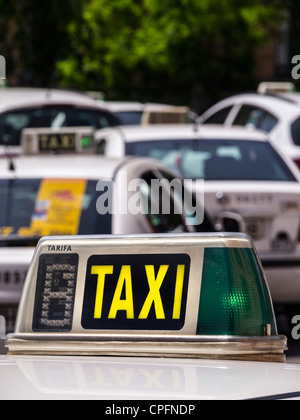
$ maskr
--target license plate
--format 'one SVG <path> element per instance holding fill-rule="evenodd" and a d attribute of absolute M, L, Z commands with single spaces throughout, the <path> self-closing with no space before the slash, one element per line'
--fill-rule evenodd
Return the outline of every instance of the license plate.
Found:
<path fill-rule="evenodd" d="M 76 134 L 44 134 L 39 136 L 39 148 L 40 152 L 59 151 L 76 151 Z"/>

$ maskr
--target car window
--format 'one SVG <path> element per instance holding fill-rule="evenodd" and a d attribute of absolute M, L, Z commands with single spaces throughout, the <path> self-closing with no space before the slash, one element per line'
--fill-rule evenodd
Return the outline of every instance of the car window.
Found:
<path fill-rule="evenodd" d="M 231 111 L 233 107 L 234 106 L 228 106 L 218 111 L 204 121 L 204 124 L 224 124 Z"/>
<path fill-rule="evenodd" d="M 204 179 L 208 181 L 222 180 L 227 181 L 231 180 L 242 181 L 275 181 L 284 182 L 288 181 L 295 182 L 297 181 L 285 163 L 269 142 L 211 139 L 209 140 L 168 140 L 127 143 L 127 154 L 131 155 L 149 157 L 160 160 L 174 172 L 178 173 L 182 178 L 189 179 Z"/>
<path fill-rule="evenodd" d="M 22 238 L 29 237 L 39 237 L 51 235 L 71 235 L 80 234 L 84 235 L 101 233 L 106 234 L 111 233 L 111 215 L 100 216 L 97 212 L 96 207 L 97 196 L 96 189 L 97 181 L 76 180 L 28 179 L 0 180 L 0 198 L 2 205 L 2 210 L 0 213 L 0 237 L 8 237 L 12 235 Z"/>
<path fill-rule="evenodd" d="M 259 107 L 248 105 L 243 105 L 237 115 L 232 125 L 239 126 L 251 126 L 255 128 L 260 129 L 268 133 L 272 131 L 278 123 L 279 121 L 274 115 Z"/>
<path fill-rule="evenodd" d="M 149 221 L 155 232 L 156 233 L 180 233 L 187 232 L 187 230 L 182 214 L 176 214 L 174 199 L 172 195 L 170 196 L 164 188 L 159 188 L 159 190 L 152 188 L 152 180 L 160 181 L 154 173 L 150 171 L 142 175 L 141 179 L 145 181 L 141 189 L 142 202 Z M 170 204 L 170 209 L 166 212 L 163 210 L 166 203 Z M 159 212 L 153 211 L 154 207 L 159 209 Z"/>
<path fill-rule="evenodd" d="M 275 128 L 279 121 L 275 116 L 267 112 L 265 112 L 261 119 L 259 123 L 258 128 L 268 133 L 269 133 Z"/>
<path fill-rule="evenodd" d="M 49 106 L 41 108 L 20 109 L 0 114 L 0 145 L 20 145 L 22 130 L 26 128 L 33 128 L 50 127 L 54 128 L 67 127 L 92 127 L 96 129 L 119 125 L 120 121 L 112 114 L 103 110 L 87 109 L 81 108 L 53 106 Z"/>
<path fill-rule="evenodd" d="M 300 118 L 299 118 L 292 124 L 291 128 L 292 138 L 295 145 L 300 146 Z"/>

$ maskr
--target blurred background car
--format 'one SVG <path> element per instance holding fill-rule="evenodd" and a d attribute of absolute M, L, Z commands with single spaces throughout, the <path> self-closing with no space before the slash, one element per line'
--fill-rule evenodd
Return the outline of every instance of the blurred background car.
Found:
<path fill-rule="evenodd" d="M 280 151 L 276 145 L 270 142 L 265 133 L 241 128 L 226 128 L 206 125 L 198 127 L 179 125 L 178 126 L 132 127 L 102 130 L 96 134 L 96 139 L 105 155 L 109 157 L 134 156 L 151 157 L 159 160 L 186 180 L 205 179 L 205 205 L 213 218 L 216 229 L 224 229 L 230 232 L 245 232 L 253 238 L 261 259 L 265 267 L 273 299 L 278 303 L 300 303 L 300 244 L 299 240 L 300 220 L 300 175 L 294 163 Z"/>
<path fill-rule="evenodd" d="M 20 146 L 22 130 L 26 128 L 49 127 L 53 128 L 68 127 L 92 127 L 96 129 L 112 126 L 116 126 L 120 124 L 119 118 L 107 108 L 104 104 L 94 100 L 83 94 L 65 90 L 21 88 L 0 89 L 0 150 L 5 152 L 5 146 Z"/>
<path fill-rule="evenodd" d="M 216 124 L 223 125 L 227 127 L 238 126 L 243 126 L 252 129 L 258 129 L 266 132 L 272 140 L 276 143 L 278 147 L 294 160 L 294 161 L 300 169 L 300 109 L 296 94 L 275 95 L 247 94 L 241 94 L 226 99 L 218 103 L 205 112 L 197 121 L 202 124 Z"/>
<path fill-rule="evenodd" d="M 150 159 L 110 159 L 92 155 L 72 155 L 68 154 L 54 155 L 51 150 L 45 155 L 24 155 L 13 158 L 13 169 L 6 158 L 0 159 L 0 198 L 2 209 L 0 216 L 0 314 L 6 318 L 8 333 L 13 330 L 19 301 L 26 273 L 33 255 L 35 245 L 42 236 L 113 234 L 196 232 L 213 232 L 214 228 L 208 215 L 204 215 L 203 223 L 187 223 L 187 218 L 191 216 L 182 212 L 179 200 L 184 200 L 185 194 L 192 195 L 186 188 L 180 198 L 162 186 L 156 197 L 151 197 L 151 180 L 172 179 L 176 177 L 162 164 Z M 131 181 L 141 179 L 148 188 L 142 188 L 136 192 L 135 200 L 139 201 L 145 211 L 132 214 L 128 209 L 128 203 L 134 192 L 127 192 Z M 170 204 L 170 214 L 164 214 L 161 205 L 158 214 L 151 214 L 148 204 L 151 199 L 160 203 L 167 199 Z M 110 195 L 103 198 L 104 211 L 98 211 L 98 199 L 106 192 L 109 187 Z M 98 187 L 100 180 L 105 180 L 105 190 Z M 192 215 L 193 219 L 198 215 Z"/>

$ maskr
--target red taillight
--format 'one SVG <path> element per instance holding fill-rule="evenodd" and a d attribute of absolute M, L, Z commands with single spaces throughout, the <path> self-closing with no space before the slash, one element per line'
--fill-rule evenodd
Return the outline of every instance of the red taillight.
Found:
<path fill-rule="evenodd" d="M 298 159 L 294 159 L 294 162 L 298 167 L 300 170 L 300 158 Z"/>

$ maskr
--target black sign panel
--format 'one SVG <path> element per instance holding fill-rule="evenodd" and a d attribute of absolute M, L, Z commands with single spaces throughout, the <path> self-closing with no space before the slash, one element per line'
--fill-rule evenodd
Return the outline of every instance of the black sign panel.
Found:
<path fill-rule="evenodd" d="M 185 254 L 169 254 L 167 255 L 97 255 L 90 257 L 87 267 L 86 279 L 82 315 L 82 328 L 89 330 L 180 330 L 184 328 L 190 267 L 190 257 Z"/>
<path fill-rule="evenodd" d="M 69 152 L 71 151 L 76 152 L 76 134 L 44 134 L 39 136 L 39 149 L 41 152 L 58 151 L 62 151 Z"/>
<path fill-rule="evenodd" d="M 33 325 L 33 331 L 38 332 L 69 332 L 72 328 L 73 315 L 79 256 L 76 254 L 49 254 L 40 256 L 36 292 Z"/>

